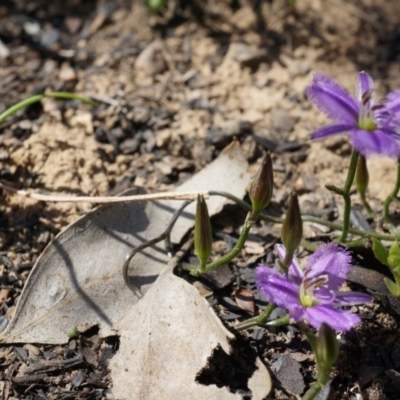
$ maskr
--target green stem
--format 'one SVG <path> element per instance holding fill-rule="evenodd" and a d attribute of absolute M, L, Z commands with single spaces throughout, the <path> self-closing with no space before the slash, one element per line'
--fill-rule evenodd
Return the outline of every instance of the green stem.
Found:
<path fill-rule="evenodd" d="M 364 231 L 359 229 L 349 228 L 347 233 L 363 236 L 375 237 L 375 239 L 392 241 L 400 239 L 399 235 L 388 235 Z M 316 217 L 308 216 L 302 216 L 303 222 L 309 222 L 325 226 L 333 230 L 342 231 L 342 225 L 337 223 L 330 222 Z M 233 201 L 241 207 L 247 211 L 251 211 L 252 208 L 251 205 L 231 194 L 226 192 L 213 191 L 209 191 L 210 196 L 216 195 L 225 197 Z M 283 219 L 272 217 L 262 212 L 259 217 L 259 218 L 265 221 L 281 224 L 283 223 Z"/>
<path fill-rule="evenodd" d="M 363 206 L 371 217 L 375 217 L 375 214 L 371 207 L 366 198 L 365 193 L 358 193 L 360 194 L 360 198 L 362 202 Z"/>
<path fill-rule="evenodd" d="M 377 239 L 382 240 L 394 241 L 399 239 L 399 235 L 391 235 L 381 234 L 373 232 L 369 232 L 361 230 L 362 229 L 349 228 L 347 233 L 363 236 L 373 237 Z M 333 230 L 342 230 L 342 225 L 323 220 L 316 217 L 306 216 L 302 216 L 303 222 L 310 222 L 322 225 L 330 228 Z M 260 215 L 260 219 L 263 219 L 263 215 Z"/>
<path fill-rule="evenodd" d="M 301 400 L 311 400 L 315 398 L 322 389 L 327 383 L 329 379 L 329 374 L 326 374 L 326 371 L 319 364 L 318 357 L 316 357 L 317 369 L 317 380 L 303 396 Z M 301 322 L 296 325 L 305 333 L 314 353 L 316 354 L 316 349 L 317 339 L 314 332 L 303 322 Z"/>
<path fill-rule="evenodd" d="M 400 159 L 398 159 L 397 162 L 397 174 L 395 186 L 393 190 L 389 196 L 386 199 L 384 203 L 383 212 L 383 217 L 384 221 L 389 227 L 392 232 L 393 233 L 398 232 L 397 231 L 393 224 L 390 220 L 389 213 L 389 209 L 391 204 L 396 198 L 400 189 Z"/>
<path fill-rule="evenodd" d="M 318 244 L 317 243 L 313 243 L 304 239 L 302 239 L 300 245 L 305 249 L 308 251 L 313 252 L 318 248 Z"/>
<path fill-rule="evenodd" d="M 276 307 L 276 305 L 269 303 L 267 306 L 260 315 L 251 318 L 238 324 L 235 328 L 236 331 L 240 331 L 251 328 L 255 326 L 263 325 L 266 323 L 272 312 Z"/>
<path fill-rule="evenodd" d="M 96 102 L 90 99 L 83 96 L 77 95 L 73 93 L 63 92 L 50 92 L 48 93 L 35 95 L 23 100 L 16 104 L 12 106 L 0 114 L 0 124 L 4 122 L 8 117 L 14 114 L 23 108 L 38 102 L 44 98 L 48 97 L 52 98 L 56 98 L 68 100 L 79 100 L 85 103 L 92 105 L 96 105 Z"/>
<path fill-rule="evenodd" d="M 255 222 L 255 219 L 253 219 L 253 213 L 249 212 L 247 216 L 239 238 L 234 247 L 228 253 L 212 263 L 207 265 L 204 269 L 200 268 L 196 268 L 191 271 L 191 275 L 195 276 L 199 276 L 204 273 L 209 272 L 229 262 L 239 254 L 245 243 L 247 239 L 249 232 L 251 228 Z"/>
<path fill-rule="evenodd" d="M 347 241 L 345 245 L 346 245 L 347 248 L 366 247 L 371 244 L 371 239 L 367 237 L 365 237 L 352 241 Z"/>
<path fill-rule="evenodd" d="M 347 235 L 349 231 L 350 222 L 351 202 L 350 192 L 352 184 L 353 184 L 356 172 L 359 154 L 357 151 L 353 150 L 351 157 L 350 163 L 347 176 L 343 190 L 344 207 L 343 222 L 343 226 L 341 235 L 338 242 L 344 243 L 346 241 Z"/>
<path fill-rule="evenodd" d="M 318 394 L 321 391 L 324 386 L 325 385 L 321 385 L 318 381 L 314 383 L 306 393 L 302 396 L 302 400 L 313 400 Z"/>
<path fill-rule="evenodd" d="M 278 326 L 288 325 L 290 323 L 290 319 L 288 315 L 285 315 L 277 319 L 267 322 L 266 325 L 271 326 L 277 327 Z"/>

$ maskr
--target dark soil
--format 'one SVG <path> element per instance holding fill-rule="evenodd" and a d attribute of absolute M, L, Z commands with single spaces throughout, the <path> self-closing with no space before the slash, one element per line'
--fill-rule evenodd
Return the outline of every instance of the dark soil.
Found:
<path fill-rule="evenodd" d="M 284 1 L 226 0 L 169 1 L 161 14 L 152 14 L 138 1 L 79 1 L 11 0 L 0 3 L 0 112 L 30 95 L 51 91 L 70 91 L 89 96 L 99 103 L 94 107 L 77 102 L 45 99 L 18 112 L 0 126 L 0 180 L 17 188 L 90 196 L 116 194 L 129 187 L 143 187 L 151 192 L 170 190 L 211 162 L 235 136 L 240 142 L 254 174 L 263 151 L 270 150 L 274 159 L 275 187 L 273 200 L 268 212 L 279 217 L 284 212 L 288 194 L 293 189 L 298 192 L 303 213 L 334 220 L 342 216 L 342 202 L 324 188 L 325 184 L 343 185 L 351 147 L 345 137 L 310 143 L 309 133 L 328 120 L 305 99 L 304 90 L 315 71 L 325 73 L 354 93 L 357 72 L 364 69 L 373 76 L 379 95 L 400 87 L 400 2 L 395 0 L 317 1 L 298 1 L 295 10 Z M 0 396 L 4 399 L 113 399 L 106 361 L 118 350 L 118 338 L 99 339 L 95 327 L 63 346 L 29 344 L 0 347 Z M 380 265 L 375 279 L 351 277 L 348 284 L 375 294 L 375 304 L 357 308 L 364 323 L 340 338 L 341 356 L 332 376 L 329 399 L 400 399 L 399 305 L 378 284 L 387 272 Z M 37 202 L 3 192 L 0 203 L 0 331 L 8 325 L 27 276 L 40 253 L 59 231 L 89 210 L 92 206 Z M 315 380 L 315 362 L 307 341 L 294 327 L 250 330 L 241 337 L 247 352 L 237 356 L 240 368 L 219 352 L 198 377 L 200 383 L 216 384 L 217 380 L 248 397 L 245 384 L 254 354 L 258 354 L 274 374 L 274 388 L 269 399 L 287 399 L 300 394 Z M 273 246 L 280 237 L 280 227 L 260 221 L 240 257 L 223 274 L 223 285 L 203 281 L 208 299 L 228 327 L 251 315 L 235 303 L 235 291 L 242 286 L 253 291 L 256 312 L 265 305 L 254 285 L 253 268 L 260 263 L 274 263 Z M 381 202 L 394 186 L 396 166 L 392 159 L 371 159 L 369 196 L 374 210 L 381 212 Z M 244 215 L 236 206 L 212 219 L 216 254 L 230 246 L 237 237 Z M 308 222 L 304 228 L 306 239 L 327 240 L 333 233 Z M 362 251 L 354 253 L 354 264 L 368 272 L 373 260 Z M 229 372 L 223 381 L 216 368 L 222 361 Z M 16 376 L 22 365 L 28 365 L 28 374 Z M 398 216 L 399 206 L 393 205 L 393 217 Z M 360 206 L 360 200 L 354 195 L 355 205 Z"/>

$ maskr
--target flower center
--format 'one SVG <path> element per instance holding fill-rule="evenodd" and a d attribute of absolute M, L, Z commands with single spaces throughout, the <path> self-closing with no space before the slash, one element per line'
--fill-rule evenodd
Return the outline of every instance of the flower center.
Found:
<path fill-rule="evenodd" d="M 369 116 L 360 116 L 358 123 L 358 127 L 363 130 L 369 131 L 373 131 L 376 130 L 377 126 L 373 118 Z"/>
<path fill-rule="evenodd" d="M 328 275 L 320 275 L 320 276 L 308 278 L 306 275 L 300 286 L 299 293 L 299 299 L 302 306 L 306 308 L 315 306 L 319 304 L 318 300 L 314 295 L 314 290 L 322 286 L 328 282 Z"/>
<path fill-rule="evenodd" d="M 362 130 L 371 131 L 369 132 L 376 130 L 377 124 L 375 123 L 373 110 L 374 108 L 372 96 L 373 94 L 371 90 L 363 93 L 361 102 L 360 107 L 360 111 L 358 123 L 358 127 Z"/>

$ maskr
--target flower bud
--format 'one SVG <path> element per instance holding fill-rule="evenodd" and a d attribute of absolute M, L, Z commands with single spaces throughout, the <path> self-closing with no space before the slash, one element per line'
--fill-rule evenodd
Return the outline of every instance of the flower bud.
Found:
<path fill-rule="evenodd" d="M 297 194 L 294 192 L 290 193 L 288 209 L 282 226 L 281 235 L 281 239 L 284 246 L 286 250 L 286 254 L 285 258 L 282 263 L 284 268 L 288 268 L 291 264 L 294 253 L 296 249 L 300 244 L 302 238 L 303 232 L 302 225 L 302 221 L 298 199 Z"/>
<path fill-rule="evenodd" d="M 366 159 L 364 156 L 360 155 L 358 158 L 357 165 L 355 180 L 356 187 L 361 196 L 364 197 L 368 187 L 369 181 L 369 175 L 367 166 Z"/>
<path fill-rule="evenodd" d="M 212 249 L 212 235 L 211 224 L 208 211 L 207 205 L 202 195 L 198 195 L 197 202 L 195 224 L 194 241 L 194 245 L 195 253 L 199 259 L 200 263 L 200 268 L 203 269 L 206 265 L 209 256 L 210 256 Z"/>
<path fill-rule="evenodd" d="M 253 212 L 260 213 L 269 203 L 272 197 L 273 189 L 273 171 L 272 160 L 269 152 L 264 152 L 263 156 L 262 163 L 250 187 L 249 192 L 249 196 L 252 204 Z"/>
<path fill-rule="evenodd" d="M 339 355 L 339 344 L 334 330 L 330 326 L 325 323 L 323 323 L 319 329 L 318 338 L 317 336 L 315 347 L 315 352 L 317 363 L 319 368 L 323 369 L 326 374 L 329 374 L 333 365 L 336 362 Z"/>

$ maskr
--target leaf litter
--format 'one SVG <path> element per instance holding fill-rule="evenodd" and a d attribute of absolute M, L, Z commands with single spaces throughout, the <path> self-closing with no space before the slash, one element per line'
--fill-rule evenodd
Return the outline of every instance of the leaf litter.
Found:
<path fill-rule="evenodd" d="M 88 134 L 67 153 L 64 140 L 78 137 L 79 131 L 70 129 L 71 114 L 57 107 L 53 113 L 46 107 L 22 115 L 25 120 L 4 127 L 4 150 L 11 158 L 1 165 L 3 173 L 11 177 L 12 181 L 31 185 L 31 176 L 36 174 L 35 187 L 72 191 L 93 195 L 106 193 L 121 181 L 156 190 L 169 190 L 172 183 L 183 180 L 190 172 L 176 170 L 167 177 L 152 167 L 167 153 L 189 160 L 198 168 L 208 163 L 218 152 L 203 144 L 204 133 L 222 126 L 233 117 L 250 123 L 251 131 L 238 136 L 245 146 L 256 139 L 258 152 L 275 143 L 274 149 L 283 149 L 278 161 L 281 177 L 279 187 L 293 187 L 300 172 L 318 171 L 318 188 L 326 182 L 339 185 L 348 147 L 343 139 L 332 140 L 330 148 L 315 142 L 303 151 L 289 149 L 287 140 L 304 140 L 310 131 L 324 121 L 302 105 L 303 89 L 311 78 L 307 63 L 315 70 L 331 74 L 350 89 L 354 73 L 367 67 L 379 79 L 381 87 L 399 87 L 398 60 L 392 38 L 398 24 L 396 11 L 400 3 L 390 0 L 375 5 L 364 2 L 297 2 L 297 14 L 285 14 L 286 2 L 256 2 L 255 9 L 249 4 L 223 1 L 209 13 L 209 3 L 202 18 L 191 18 L 191 5 L 173 1 L 184 9 L 183 22 L 175 26 L 174 12 L 168 11 L 169 17 L 148 15 L 140 2 L 134 2 L 131 11 L 119 8 L 110 11 L 106 23 L 102 25 L 101 7 L 85 3 L 85 13 L 77 5 L 66 10 L 65 28 L 53 17 L 58 7 L 32 9 L 28 14 L 25 5 L 14 2 L 20 15 L 40 26 L 45 22 L 50 29 L 40 29 L 41 48 L 35 46 L 37 38 L 27 31 L 23 38 L 19 34 L 22 25 L 12 12 L 3 13 L 1 19 L 6 22 L 7 47 L 14 56 L 2 61 L 4 101 L 9 104 L 35 91 L 41 85 L 75 89 L 128 107 L 126 112 L 113 106 L 93 115 L 94 132 L 100 152 L 92 152 L 88 144 L 94 135 Z M 340 373 L 333 377 L 331 398 L 341 399 L 362 396 L 366 398 L 398 398 L 390 372 L 397 349 L 398 326 L 382 311 L 380 300 L 375 312 L 365 321 L 365 325 L 345 339 Z M 88 208 L 50 206 L 26 209 L 26 204 L 7 203 L 4 213 L 7 222 L 0 234 L 0 245 L 21 272 L 17 274 L 6 266 L 5 277 L 12 288 L 1 312 L 12 311 L 27 272 L 37 253 L 56 231 Z M 15 396 L 26 399 L 61 396 L 98 398 L 99 393 L 87 381 L 79 390 L 67 372 L 58 378 L 63 381 L 24 387 L 9 386 L 17 363 L 4 354 L 17 354 L 10 346 L 5 346 L 1 358 L 8 378 L 0 381 L 3 397 Z M 176 70 L 172 68 L 147 81 L 131 67 L 144 47 L 160 36 L 159 26 L 170 33 L 163 40 L 164 49 Z M 258 49 L 267 49 L 268 60 L 250 69 L 225 56 L 227 46 L 235 42 L 245 43 Z M 376 198 L 392 190 L 393 164 L 373 160 L 370 190 Z M 277 332 L 267 331 L 261 342 L 271 349 L 262 359 L 270 365 L 282 349 Z M 286 123 L 280 109 L 290 112 L 288 116 L 301 117 L 291 133 L 282 129 Z M 311 190 L 312 209 L 315 213 L 325 200 L 324 192 Z M 62 58 L 61 70 L 73 67 L 77 78 L 75 86 L 60 70 L 54 56 Z M 47 225 L 41 239 L 32 219 L 37 211 Z M 328 200 L 326 211 L 333 219 L 342 206 Z M 364 372 L 365 368 L 386 370 L 375 374 L 364 388 Z M 51 117 L 51 128 L 39 138 L 36 130 Z M 74 157 L 81 149 L 89 150 L 84 153 L 85 167 L 81 169 Z M 285 189 L 274 195 L 277 206 L 284 204 Z M 48 151 L 54 160 L 41 169 L 41 160 Z M 252 264 L 258 255 L 236 262 L 239 267 Z M 272 398 L 287 399 L 276 384 Z M 40 149 L 29 144 L 29 135 L 44 144 Z M 302 363 L 302 375 L 310 377 L 314 370 Z M 187 108 L 183 103 L 189 96 L 197 100 Z M 158 145 L 152 147 L 148 129 L 152 131 Z M 253 161 L 258 154 L 249 146 L 249 160 Z M 105 149 L 99 142 L 112 144 L 116 152 Z M 139 128 L 131 121 L 143 123 L 148 130 Z M 166 104 L 175 108 L 173 113 L 165 112 Z M 69 352 L 69 347 L 57 347 L 53 350 Z M 77 42 L 88 39 L 87 46 L 77 46 Z M 296 343 L 289 337 L 291 352 Z M 61 117 L 66 120 L 55 124 L 53 120 Z M 154 99 L 162 104 L 154 108 Z M 14 151 L 23 145 L 24 152 Z M 265 37 L 265 25 L 270 33 Z"/>
<path fill-rule="evenodd" d="M 243 399 L 239 393 L 231 393 L 227 388 L 214 385 L 201 385 L 196 382 L 196 377 L 207 364 L 213 350 L 220 346 L 227 355 L 231 352 L 231 347 L 235 345 L 234 335 L 224 327 L 207 302 L 191 284 L 173 274 L 173 270 L 178 262 L 174 258 L 160 274 L 157 280 L 142 301 L 132 307 L 124 317 L 115 325 L 120 334 L 120 349 L 110 362 L 111 377 L 113 382 L 113 395 L 120 400 L 130 399 L 145 400 L 174 398 L 179 399 L 224 400 Z M 261 400 L 267 396 L 272 386 L 270 375 L 263 363 L 257 357 L 255 372 L 249 377 L 248 388 L 252 393 L 252 400 Z"/>
<path fill-rule="evenodd" d="M 70 225 L 53 240 L 38 259 L 27 281 L 10 324 L 0 336 L 0 342 L 7 343 L 15 342 L 59 344 L 68 342 L 67 332 L 76 327 L 81 333 L 96 324 L 99 328 L 100 337 L 105 337 L 114 334 L 114 324 L 139 300 L 124 283 L 121 270 L 125 258 L 132 248 L 159 235 L 167 226 L 173 213 L 181 206 L 181 201 L 158 201 L 152 202 L 122 203 L 100 206 Z M 249 180 L 247 172 L 247 163 L 237 142 L 233 142 L 217 159 L 182 185 L 177 190 L 200 190 L 204 189 L 226 191 L 239 197 L 243 196 Z M 132 272 L 135 284 L 145 294 L 169 259 L 164 244 L 160 243 L 155 246 L 146 249 L 135 256 L 134 261 L 135 266 Z M 179 243 L 182 238 L 193 225 L 194 217 L 194 205 L 190 206 L 185 211 L 173 230 L 171 237 L 173 241 Z M 209 200 L 209 211 L 211 216 L 221 210 L 226 201 L 224 197 L 216 196 Z"/>

